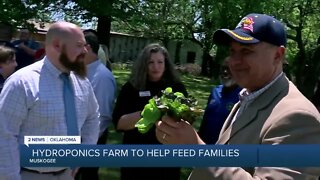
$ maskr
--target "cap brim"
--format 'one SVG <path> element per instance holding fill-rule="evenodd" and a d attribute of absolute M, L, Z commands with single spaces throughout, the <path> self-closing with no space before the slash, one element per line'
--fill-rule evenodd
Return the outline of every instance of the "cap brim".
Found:
<path fill-rule="evenodd" d="M 233 40 L 243 44 L 254 44 L 260 42 L 259 40 L 247 34 L 240 29 L 231 30 L 227 29 L 220 29 L 215 32 L 213 36 L 213 41 L 215 44 L 222 45 L 229 45 L 230 41 Z"/>

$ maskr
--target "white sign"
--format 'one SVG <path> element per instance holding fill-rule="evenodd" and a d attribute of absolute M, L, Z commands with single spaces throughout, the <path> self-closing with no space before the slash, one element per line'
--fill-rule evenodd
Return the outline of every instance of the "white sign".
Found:
<path fill-rule="evenodd" d="M 81 136 L 24 136 L 24 144 L 29 147 L 29 144 L 81 144 Z"/>

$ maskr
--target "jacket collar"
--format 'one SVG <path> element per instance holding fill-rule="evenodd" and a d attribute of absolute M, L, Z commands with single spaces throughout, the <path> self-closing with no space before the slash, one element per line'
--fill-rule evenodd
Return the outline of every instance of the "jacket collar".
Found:
<path fill-rule="evenodd" d="M 257 119 L 258 112 L 262 109 L 263 109 L 275 101 L 275 98 L 280 95 L 281 91 L 289 87 L 289 82 L 285 76 L 284 73 L 278 80 L 263 93 L 252 102 L 243 113 L 239 115 L 238 119 L 231 125 L 230 125 L 234 116 L 238 110 L 240 106 L 240 102 L 237 103 L 232 110 L 222 128 L 219 139 L 218 138 L 217 144 L 227 144 L 230 138 L 232 138 L 234 135 L 253 121 Z"/>

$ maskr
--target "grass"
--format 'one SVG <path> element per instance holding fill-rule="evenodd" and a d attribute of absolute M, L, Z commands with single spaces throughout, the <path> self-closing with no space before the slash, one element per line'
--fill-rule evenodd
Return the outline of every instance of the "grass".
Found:
<path fill-rule="evenodd" d="M 213 85 L 209 78 L 193 76 L 194 75 L 182 75 L 181 78 L 189 94 L 196 98 L 198 101 L 198 106 L 204 109 L 206 105 L 208 96 Z M 117 82 L 118 93 L 121 88 L 123 84 L 127 81 L 130 73 L 127 68 L 117 68 L 112 70 L 115 78 Z M 120 175 L 119 168 L 100 168 L 99 173 L 101 179 L 115 180 L 119 179 Z M 121 144 L 122 134 L 115 131 L 114 127 L 109 128 L 109 135 L 107 143 L 110 144 Z M 182 168 L 181 173 L 181 180 L 186 180 L 192 168 Z M 197 129 L 199 128 L 201 121 L 199 120 L 194 123 L 194 127 Z"/>

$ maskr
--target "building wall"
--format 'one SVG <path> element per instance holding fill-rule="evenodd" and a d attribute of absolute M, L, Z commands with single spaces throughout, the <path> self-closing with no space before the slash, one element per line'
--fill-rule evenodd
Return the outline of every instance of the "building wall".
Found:
<path fill-rule="evenodd" d="M 112 62 L 121 62 L 134 61 L 137 57 L 142 49 L 150 43 L 158 42 L 154 40 L 141 37 L 137 37 L 116 33 L 111 33 L 110 42 L 109 54 Z M 179 55 L 180 59 L 179 64 L 183 64 L 187 63 L 187 59 L 188 53 L 192 52 L 196 54 L 193 62 L 197 64 L 201 64 L 202 60 L 202 48 L 197 44 L 193 42 L 188 40 L 184 40 L 181 46 Z M 176 41 L 169 41 L 167 47 L 170 57 L 171 61 L 175 62 L 177 43 Z"/>
<path fill-rule="evenodd" d="M 178 46 L 178 42 L 176 41 L 171 41 L 168 43 L 168 47 L 167 47 L 172 60 L 175 61 L 176 53 L 176 52 L 180 52 L 179 55 L 179 64 L 184 64 L 188 63 L 187 61 L 188 57 L 188 53 L 191 52 L 195 53 L 195 57 L 192 62 L 200 65 L 202 61 L 202 54 L 203 54 L 201 46 L 193 42 L 188 40 L 183 40 L 180 49 L 180 51 L 177 51 Z"/>
<path fill-rule="evenodd" d="M 113 62 L 123 62 L 134 61 L 137 57 L 139 53 L 147 44 L 156 42 L 158 42 L 154 40 L 141 37 L 136 37 L 131 35 L 113 32 L 111 32 L 109 54 L 109 58 Z M 188 53 L 195 53 L 195 57 L 193 62 L 200 65 L 202 61 L 202 48 L 197 44 L 193 42 L 188 40 L 184 40 L 181 45 L 181 48 L 179 52 L 179 64 L 183 64 L 187 63 Z M 167 48 L 172 62 L 175 62 L 176 53 L 177 45 L 177 41 L 169 41 Z M 37 31 L 39 32 L 33 34 L 32 37 L 35 41 L 43 42 L 45 39 L 45 32 L 41 31 Z M 14 35 L 17 39 L 18 34 Z"/>
<path fill-rule="evenodd" d="M 118 33 L 111 33 L 110 41 L 109 56 L 112 62 L 123 62 L 132 61 L 136 59 L 140 51 L 148 44 L 152 42 L 152 40 L 150 39 L 140 37 L 136 37 L 127 35 L 123 35 Z"/>

